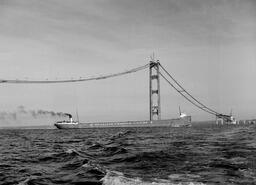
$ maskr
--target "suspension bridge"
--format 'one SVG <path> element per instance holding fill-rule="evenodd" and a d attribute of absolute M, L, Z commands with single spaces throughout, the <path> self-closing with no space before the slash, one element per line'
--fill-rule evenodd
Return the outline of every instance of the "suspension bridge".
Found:
<path fill-rule="evenodd" d="M 76 79 L 72 78 L 71 79 L 57 80 L 39 80 L 17 79 L 0 79 L 0 83 L 25 84 L 34 84 L 65 83 L 84 82 L 96 80 L 104 80 L 134 73 L 144 70 L 149 70 L 149 120 L 145 121 L 137 121 L 115 122 L 105 122 L 91 123 L 87 125 L 98 127 L 107 125 L 112 126 L 130 126 L 134 125 L 143 126 L 152 125 L 157 126 L 170 126 L 180 124 L 182 120 L 184 125 L 184 119 L 177 119 L 161 120 L 161 105 L 160 82 L 160 78 L 167 82 L 168 85 L 172 88 L 179 94 L 187 101 L 200 110 L 212 115 L 216 117 L 216 119 L 221 119 L 226 122 L 232 122 L 233 117 L 230 115 L 223 114 L 207 106 L 200 101 L 196 98 L 181 85 L 162 65 L 158 60 L 151 58 L 151 61 L 147 64 L 128 70 L 121 72 L 111 74 L 94 76 L 95 77 L 80 77 Z M 185 120 L 185 122 L 190 120 L 191 122 L 191 117 Z"/>

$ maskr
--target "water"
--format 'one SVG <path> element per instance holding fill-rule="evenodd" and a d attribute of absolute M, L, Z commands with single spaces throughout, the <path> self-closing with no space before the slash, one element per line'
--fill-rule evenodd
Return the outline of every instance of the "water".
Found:
<path fill-rule="evenodd" d="M 111 185 L 134 184 L 138 185 L 143 184 L 167 185 L 168 184 L 243 184 L 245 185 L 256 184 L 256 130 L 255 126 L 211 126 L 194 126 L 190 128 L 113 128 L 93 130 L 82 129 L 80 130 L 52 130 L 48 129 L 20 130 L 0 130 L 0 184 L 39 185 L 44 185 L 67 184 L 65 185 L 100 184 Z"/>

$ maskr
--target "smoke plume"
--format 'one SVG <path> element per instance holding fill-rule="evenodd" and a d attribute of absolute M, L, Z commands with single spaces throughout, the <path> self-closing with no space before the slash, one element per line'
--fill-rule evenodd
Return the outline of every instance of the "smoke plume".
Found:
<path fill-rule="evenodd" d="M 35 119 L 45 117 L 70 117 L 70 115 L 66 113 L 60 112 L 51 111 L 39 109 L 40 110 L 26 110 L 24 106 L 19 106 L 18 105 L 17 110 L 10 112 L 4 111 L 0 111 L 0 120 L 16 120 L 23 117 L 30 117 Z"/>

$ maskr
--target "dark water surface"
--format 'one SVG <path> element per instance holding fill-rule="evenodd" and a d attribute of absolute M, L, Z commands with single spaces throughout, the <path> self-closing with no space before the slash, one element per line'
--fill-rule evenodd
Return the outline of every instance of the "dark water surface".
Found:
<path fill-rule="evenodd" d="M 23 130 L 0 130 L 0 184 L 40 185 L 63 184 L 74 184 L 78 185 L 87 184 L 103 184 L 107 185 L 114 184 L 118 185 L 127 184 L 154 184 L 158 185 L 175 184 L 242 184 L 247 185 L 256 184 L 256 130 L 255 126 L 194 126 L 189 128 L 115 128 L 92 130 L 88 129 L 74 130 L 50 130 L 45 129 Z"/>

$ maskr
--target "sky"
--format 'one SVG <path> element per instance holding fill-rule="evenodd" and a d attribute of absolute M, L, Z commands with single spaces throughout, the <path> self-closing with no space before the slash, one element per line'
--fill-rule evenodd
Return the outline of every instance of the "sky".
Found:
<path fill-rule="evenodd" d="M 229 114 L 231 108 L 235 117 L 239 119 L 255 119 L 256 89 L 254 82 L 256 74 L 256 0 L 250 0 L 115 0 L 0 0 L 0 79 L 66 79 L 100 75 L 118 72 L 143 65 L 150 61 L 150 56 L 154 53 L 156 58 L 189 92 L 210 107 L 220 112 Z M 145 120 L 149 118 L 148 75 L 148 69 L 132 74 L 107 80 L 65 84 L 1 84 L 0 99 L 0 110 L 8 112 L 16 111 L 17 107 L 22 106 L 29 110 L 50 110 L 50 111 L 75 113 L 77 108 L 81 122 L 104 121 Z M 174 118 L 178 116 L 178 107 L 181 106 L 182 110 L 191 115 L 193 120 L 207 120 L 215 118 L 197 109 L 184 99 L 161 79 L 162 118 Z M 41 124 L 53 124 L 48 121 Z M 11 123 L 18 126 L 19 122 Z"/>

